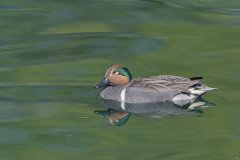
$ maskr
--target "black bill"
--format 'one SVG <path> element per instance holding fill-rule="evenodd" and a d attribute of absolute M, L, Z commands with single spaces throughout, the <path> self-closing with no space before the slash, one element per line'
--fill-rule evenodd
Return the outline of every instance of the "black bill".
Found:
<path fill-rule="evenodd" d="M 97 88 L 103 88 L 107 87 L 110 83 L 110 82 L 106 76 L 102 81 L 95 86 L 95 88 L 99 89 Z"/>

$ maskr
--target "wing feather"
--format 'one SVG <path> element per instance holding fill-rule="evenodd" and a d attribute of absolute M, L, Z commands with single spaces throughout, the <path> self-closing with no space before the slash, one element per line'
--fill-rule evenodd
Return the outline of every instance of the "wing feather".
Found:
<path fill-rule="evenodd" d="M 143 89 L 147 91 L 160 92 L 172 91 L 183 92 L 189 93 L 189 90 L 188 90 L 190 87 L 199 83 L 201 79 L 197 78 L 192 80 L 193 79 L 188 78 L 170 75 L 162 75 L 158 76 L 155 76 L 147 78 L 134 79 L 133 82 L 130 86 L 131 87 L 138 87 Z"/>

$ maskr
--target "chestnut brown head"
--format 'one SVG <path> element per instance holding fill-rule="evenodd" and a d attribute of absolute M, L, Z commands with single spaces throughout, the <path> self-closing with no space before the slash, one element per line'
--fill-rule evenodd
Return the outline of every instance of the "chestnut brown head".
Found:
<path fill-rule="evenodd" d="M 110 85 L 113 86 L 119 85 L 123 85 L 129 83 L 132 79 L 131 73 L 129 71 L 126 67 L 120 64 L 115 64 L 108 68 L 103 79 L 100 83 L 95 86 L 95 88 L 105 88 Z"/>

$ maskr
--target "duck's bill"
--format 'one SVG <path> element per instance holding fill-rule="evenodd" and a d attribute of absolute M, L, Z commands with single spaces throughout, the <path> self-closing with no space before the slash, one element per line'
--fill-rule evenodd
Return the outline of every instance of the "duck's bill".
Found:
<path fill-rule="evenodd" d="M 110 80 L 109 82 L 108 78 L 105 77 L 102 81 L 95 86 L 95 88 L 99 89 L 97 88 L 103 88 L 107 87 L 110 83 Z"/>

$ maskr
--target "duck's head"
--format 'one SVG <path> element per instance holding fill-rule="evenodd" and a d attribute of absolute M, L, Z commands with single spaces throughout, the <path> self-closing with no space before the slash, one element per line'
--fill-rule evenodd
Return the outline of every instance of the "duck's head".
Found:
<path fill-rule="evenodd" d="M 122 85 L 129 83 L 132 79 L 131 73 L 129 71 L 124 65 L 119 64 L 115 64 L 108 68 L 103 79 L 100 83 L 95 86 L 95 88 L 103 88 L 103 89 L 107 87 L 107 86 L 111 86 Z"/>

